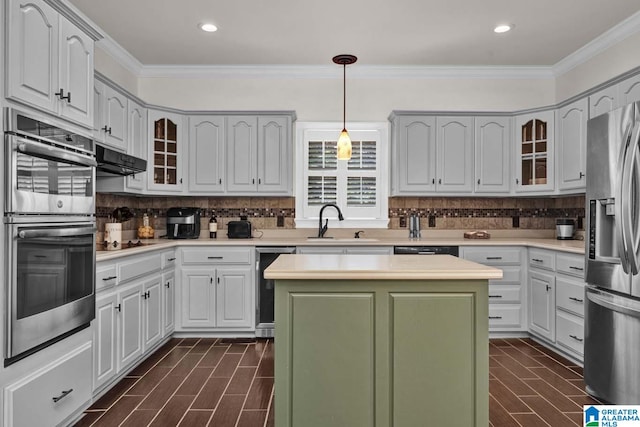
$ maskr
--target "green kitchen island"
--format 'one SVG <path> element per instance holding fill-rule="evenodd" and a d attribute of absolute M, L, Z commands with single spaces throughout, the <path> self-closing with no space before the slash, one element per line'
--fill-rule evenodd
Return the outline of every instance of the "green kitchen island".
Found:
<path fill-rule="evenodd" d="M 275 279 L 275 423 L 277 427 L 365 427 L 442 426 L 453 427 L 488 426 L 488 280 L 502 278 L 502 271 L 448 255 L 419 256 L 405 255 L 282 255 L 264 272 L 265 278 Z"/>

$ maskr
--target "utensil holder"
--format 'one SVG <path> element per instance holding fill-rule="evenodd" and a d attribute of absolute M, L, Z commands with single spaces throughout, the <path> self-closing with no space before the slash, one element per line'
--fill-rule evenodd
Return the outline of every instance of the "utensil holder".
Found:
<path fill-rule="evenodd" d="M 104 238 L 107 243 L 107 251 L 117 250 L 121 249 L 122 245 L 122 223 L 106 223 L 105 226 Z"/>

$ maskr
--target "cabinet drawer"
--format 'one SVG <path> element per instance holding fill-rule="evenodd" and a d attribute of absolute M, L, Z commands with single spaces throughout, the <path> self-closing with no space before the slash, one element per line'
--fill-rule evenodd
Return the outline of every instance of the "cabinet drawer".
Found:
<path fill-rule="evenodd" d="M 556 340 L 558 344 L 571 350 L 583 356 L 584 348 L 584 326 L 583 319 L 574 315 L 560 311 L 558 311 L 556 315 Z"/>
<path fill-rule="evenodd" d="M 296 250 L 299 254 L 345 254 L 345 247 L 337 247 L 325 246 L 321 247 L 313 246 L 298 246 Z"/>
<path fill-rule="evenodd" d="M 585 261 L 584 256 L 575 255 L 567 254 L 556 254 L 556 271 L 559 272 L 582 278 L 584 278 L 584 271 Z"/>
<path fill-rule="evenodd" d="M 182 260 L 183 264 L 250 264 L 251 260 L 251 249 L 247 248 L 215 247 L 217 248 L 184 248 L 182 254 Z"/>
<path fill-rule="evenodd" d="M 512 328 L 521 328 L 521 305 L 495 305 L 491 304 L 489 307 L 489 329 Z"/>
<path fill-rule="evenodd" d="M 521 276 L 521 266 L 505 266 L 503 267 L 499 267 L 503 272 L 503 279 L 488 280 L 490 285 L 519 285 L 522 283 Z"/>
<path fill-rule="evenodd" d="M 559 276 L 556 276 L 556 301 L 557 307 L 571 312 L 581 317 L 584 317 L 584 304 L 585 292 L 584 283 L 576 280 L 565 279 Z"/>
<path fill-rule="evenodd" d="M 162 268 L 163 270 L 169 268 L 174 268 L 176 264 L 176 255 L 175 251 L 169 251 L 171 252 L 166 252 L 162 254 Z"/>
<path fill-rule="evenodd" d="M 92 344 L 88 342 L 62 358 L 27 377 L 5 388 L 5 408 L 8 421 L 7 425 L 16 427 L 49 426 L 57 425 L 70 416 L 90 400 L 92 384 Z"/>
<path fill-rule="evenodd" d="M 130 260 L 118 263 L 118 284 L 123 283 L 141 276 L 145 276 L 153 272 L 161 270 L 162 260 L 160 254 L 155 254 L 148 256 L 141 256 L 133 258 Z"/>
<path fill-rule="evenodd" d="M 489 288 L 488 296 L 490 304 L 499 303 L 521 303 L 521 287 L 518 285 L 491 285 L 490 283 Z"/>
<path fill-rule="evenodd" d="M 118 282 L 117 272 L 117 268 L 116 264 L 112 264 L 102 265 L 98 264 L 96 267 L 96 291 L 97 291 L 115 286 Z"/>
<path fill-rule="evenodd" d="M 522 249 L 514 247 L 510 248 L 475 247 L 464 247 L 464 258 L 484 265 L 521 265 L 521 253 Z"/>
<path fill-rule="evenodd" d="M 553 271 L 555 270 L 555 253 L 545 251 L 530 249 L 528 258 L 530 267 L 545 269 Z"/>

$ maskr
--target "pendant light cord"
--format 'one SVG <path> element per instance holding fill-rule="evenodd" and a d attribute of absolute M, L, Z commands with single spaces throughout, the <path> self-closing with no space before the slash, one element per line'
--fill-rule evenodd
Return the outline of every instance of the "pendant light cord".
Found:
<path fill-rule="evenodd" d="M 346 128 L 346 63 L 343 63 L 343 130 L 347 129 Z"/>

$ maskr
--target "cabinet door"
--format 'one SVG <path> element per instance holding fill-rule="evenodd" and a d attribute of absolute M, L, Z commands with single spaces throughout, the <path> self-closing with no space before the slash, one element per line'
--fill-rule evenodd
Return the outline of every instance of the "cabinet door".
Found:
<path fill-rule="evenodd" d="M 217 287 L 216 318 L 218 327 L 240 327 L 249 328 L 255 325 L 253 324 L 252 279 L 252 269 L 249 267 L 242 269 L 229 269 L 223 268 L 217 269 Z"/>
<path fill-rule="evenodd" d="M 392 165 L 394 178 L 397 179 L 397 194 L 416 195 L 435 191 L 436 167 L 436 142 L 435 117 L 398 117 L 395 123 L 394 148 L 396 159 L 396 164 Z"/>
<path fill-rule="evenodd" d="M 197 269 L 185 268 L 182 270 L 180 295 L 181 297 L 181 327 L 214 327 L 216 323 L 215 311 L 216 303 L 216 286 L 214 282 L 215 269 Z"/>
<path fill-rule="evenodd" d="M 126 97 L 108 86 L 106 86 L 105 95 L 105 117 L 107 129 L 105 136 L 105 143 L 124 152 L 128 150 L 127 133 L 127 101 Z"/>
<path fill-rule="evenodd" d="M 232 117 L 227 118 L 227 130 L 226 153 L 227 158 L 226 171 L 227 180 L 226 185 L 227 191 L 231 193 L 236 192 L 240 193 L 245 192 L 256 192 L 258 187 L 257 180 L 257 161 L 256 157 L 257 153 L 257 121 L 256 117 Z"/>
<path fill-rule="evenodd" d="M 138 284 L 120 292 L 118 300 L 119 316 L 118 337 L 119 335 L 118 358 L 118 372 L 120 372 L 142 355 L 143 349 L 142 329 L 143 323 L 142 302 L 143 284 Z"/>
<path fill-rule="evenodd" d="M 291 170 L 292 164 L 290 130 L 291 126 L 289 117 L 282 117 L 258 116 L 258 125 L 257 160 L 258 191 L 262 193 L 291 194 Z"/>
<path fill-rule="evenodd" d="M 150 132 L 149 161 L 147 169 L 147 186 L 149 190 L 156 190 L 172 192 L 182 192 L 182 155 L 184 149 L 183 118 L 179 115 L 159 111 L 149 110 L 148 119 Z"/>
<path fill-rule="evenodd" d="M 104 142 L 106 135 L 105 127 L 107 129 L 105 116 L 106 94 L 106 85 L 100 81 L 94 79 L 93 90 L 93 101 L 94 105 L 93 109 L 94 113 L 93 128 L 93 137 L 96 142 Z"/>
<path fill-rule="evenodd" d="M 479 193 L 508 193 L 510 189 L 510 117 L 476 117 L 474 137 L 475 143 L 475 191 Z"/>
<path fill-rule="evenodd" d="M 612 111 L 620 106 L 619 102 L 618 104 L 617 90 L 616 86 L 611 86 L 589 96 L 589 119 L 605 113 Z"/>
<path fill-rule="evenodd" d="M 553 342 L 555 339 L 555 279 L 553 275 L 543 273 L 536 271 L 529 271 L 529 288 L 530 320 L 529 329 L 533 332 Z"/>
<path fill-rule="evenodd" d="M 117 367 L 116 360 L 116 346 L 117 342 L 116 335 L 117 328 L 116 315 L 117 295 L 114 293 L 96 297 L 96 319 L 94 329 L 94 358 L 93 389 L 97 390 L 107 383 L 115 376 Z"/>
<path fill-rule="evenodd" d="M 92 95 L 94 75 L 93 50 L 93 40 L 64 17 L 60 17 L 60 61 L 59 69 L 60 75 L 59 79 L 61 88 L 65 91 L 64 96 L 68 98 L 60 100 L 60 114 L 68 119 L 89 127 L 93 125 L 93 112 Z"/>
<path fill-rule="evenodd" d="M 516 137 L 516 192 L 522 192 L 549 191 L 554 189 L 553 156 L 554 114 L 553 110 L 516 117 L 515 133 Z"/>
<path fill-rule="evenodd" d="M 437 117 L 437 144 L 436 148 L 437 164 L 437 178 L 436 187 L 438 192 L 471 192 L 473 188 L 473 164 L 472 160 L 473 152 L 473 117 Z"/>
<path fill-rule="evenodd" d="M 140 105 L 128 99 L 127 109 L 128 111 L 127 117 L 128 135 L 128 153 L 140 158 L 147 159 L 147 140 L 146 142 L 147 132 L 146 122 L 147 118 L 147 110 Z M 146 182 L 145 177 L 146 173 L 142 172 L 134 175 L 129 175 L 126 179 L 128 189 L 133 190 L 144 190 Z"/>
<path fill-rule="evenodd" d="M 576 189 L 585 189 L 586 185 L 586 180 L 585 176 L 586 168 L 586 140 L 588 113 L 588 100 L 585 98 L 557 110 L 556 119 L 556 138 L 558 158 L 558 165 L 557 172 L 559 190 Z"/>
<path fill-rule="evenodd" d="M 619 106 L 623 106 L 633 102 L 637 102 L 640 101 L 640 75 L 636 75 L 617 84 L 618 92 Z"/>
<path fill-rule="evenodd" d="M 225 158 L 225 131 L 224 126 L 225 118 L 220 116 L 197 116 L 189 118 L 189 179 L 188 186 L 190 191 L 211 193 L 224 192 L 224 182 L 223 182 Z"/>
<path fill-rule="evenodd" d="M 163 274 L 163 291 L 164 295 L 163 300 L 163 336 L 168 336 L 172 334 L 175 328 L 175 272 Z"/>
<path fill-rule="evenodd" d="M 6 60 L 7 70 L 7 97 L 18 100 L 47 111 L 56 112 L 59 99 L 55 94 L 58 90 L 58 49 L 59 15 L 42 0 L 21 1 L 17 0 L 10 0 L 7 10 L 7 44 L 8 52 Z"/>
<path fill-rule="evenodd" d="M 163 292 L 162 281 L 162 277 L 158 275 L 152 279 L 145 282 L 143 290 L 144 308 L 144 352 L 161 340 L 163 328 L 162 315 L 163 310 L 162 297 Z"/>

